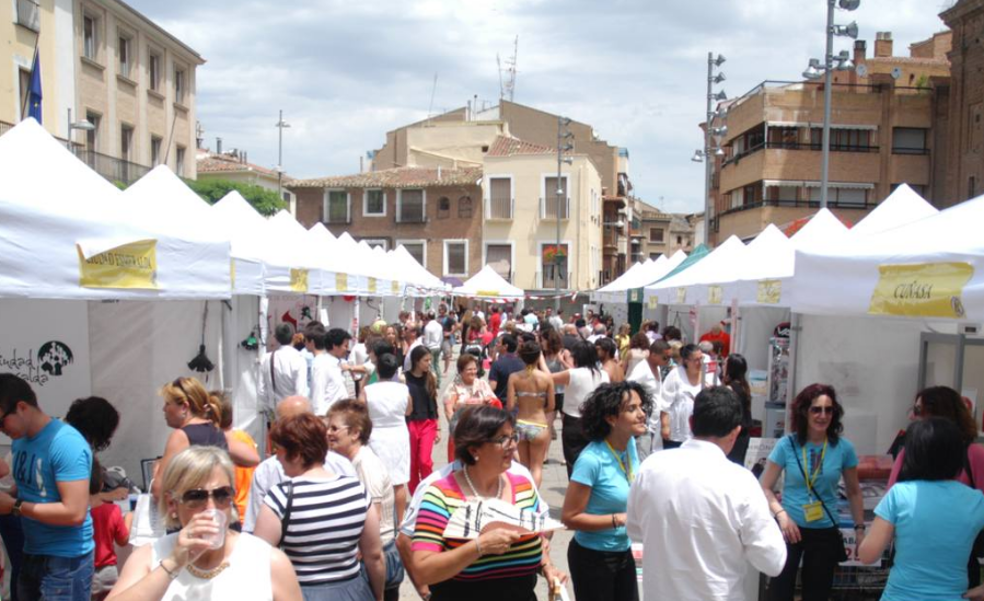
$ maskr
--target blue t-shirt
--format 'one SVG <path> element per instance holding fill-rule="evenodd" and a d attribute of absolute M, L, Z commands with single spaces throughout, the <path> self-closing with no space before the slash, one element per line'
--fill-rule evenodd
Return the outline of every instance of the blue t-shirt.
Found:
<path fill-rule="evenodd" d="M 489 382 L 496 382 L 494 394 L 505 406 L 507 398 L 507 388 L 509 377 L 512 373 L 523 371 L 525 368 L 525 363 L 514 354 L 502 354 L 493 363 L 489 375 Z"/>
<path fill-rule="evenodd" d="M 806 463 L 801 471 L 800 465 L 803 461 L 803 449 L 793 436 L 785 436 L 774 448 L 768 459 L 784 470 L 785 474 L 782 495 L 782 505 L 792 520 L 801 528 L 829 528 L 835 526 L 824 511 L 821 519 L 807 523 L 802 506 L 821 499 L 829 512 L 837 516 L 837 491 L 843 470 L 856 467 L 858 460 L 854 447 L 846 438 L 840 437 L 836 445 L 828 443 L 825 453 L 822 444 L 806 443 Z M 803 469 L 813 478 L 822 453 L 823 462 L 816 477 L 813 497 L 809 496 Z"/>
<path fill-rule="evenodd" d="M 577 458 L 570 480 L 592 488 L 585 512 L 594 515 L 607 515 L 626 512 L 630 487 L 630 483 L 604 440 L 590 442 Z M 620 552 L 630 549 L 630 543 L 625 526 L 597 531 L 577 531 L 574 535 L 575 540 L 582 546 L 593 550 L 607 552 Z M 630 461 L 632 475 L 638 472 L 639 464 L 635 441 L 631 439 L 627 447 L 627 453 L 621 455 L 621 462 Z"/>
<path fill-rule="evenodd" d="M 90 481 L 92 458 L 90 446 L 76 429 L 56 419 L 52 419 L 36 436 L 16 439 L 12 442 L 13 462 L 12 469 L 18 492 L 17 497 L 27 502 L 43 504 L 60 502 L 61 498 L 57 486 L 57 482 Z M 24 553 L 72 558 L 87 554 L 94 549 L 93 531 L 91 517 L 87 509 L 84 523 L 79 526 L 56 526 L 46 524 L 24 517 L 22 521 L 25 541 Z"/>
<path fill-rule="evenodd" d="M 911 599 L 931 599 L 935 601 L 959 601 L 968 587 L 967 564 L 975 537 L 984 526 L 984 494 L 955 480 L 941 481 L 909 481 L 896 483 L 876 507 L 875 514 L 895 526 L 896 555 L 881 601 L 903 601 Z"/>

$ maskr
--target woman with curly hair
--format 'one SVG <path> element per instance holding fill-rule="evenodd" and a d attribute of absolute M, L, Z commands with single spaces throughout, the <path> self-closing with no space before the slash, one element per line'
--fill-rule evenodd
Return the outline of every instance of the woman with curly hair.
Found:
<path fill-rule="evenodd" d="M 832 386 L 812 383 L 798 394 L 792 405 L 792 434 L 779 441 L 768 458 L 765 471 L 760 480 L 771 510 L 783 533 L 787 546 L 787 561 L 781 574 L 769 583 L 769 599 L 773 601 L 792 601 L 801 558 L 803 601 L 824 601 L 828 599 L 832 584 L 834 571 L 844 552 L 843 541 L 838 525 L 832 519 L 837 510 L 838 486 L 842 476 L 845 482 L 858 545 L 862 542 L 865 531 L 863 500 L 857 472 L 858 459 L 852 444 L 842 436 L 843 426 L 841 422 L 844 413 Z M 773 491 L 779 477 L 785 471 L 785 479 L 781 504 Z"/>
<path fill-rule="evenodd" d="M 588 600 L 634 601 L 639 598 L 634 559 L 625 526 L 628 496 L 633 479 L 640 466 L 633 437 L 645 435 L 652 403 L 644 388 L 635 381 L 600 385 L 581 406 L 581 424 L 587 438 L 591 441 L 581 452 L 574 467 L 562 510 L 562 522 L 576 533 L 568 548 L 568 562 L 573 581 L 575 596 L 579 601 Z"/>

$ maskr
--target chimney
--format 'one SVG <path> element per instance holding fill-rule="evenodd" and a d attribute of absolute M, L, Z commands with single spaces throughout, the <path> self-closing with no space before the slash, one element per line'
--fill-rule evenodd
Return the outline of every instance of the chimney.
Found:
<path fill-rule="evenodd" d="M 221 155 L 222 153 L 222 138 L 218 137 L 216 139 L 216 154 Z"/>
<path fill-rule="evenodd" d="M 854 48 L 853 61 L 856 65 L 864 62 L 866 58 L 866 40 L 856 40 L 854 44 Z"/>
<path fill-rule="evenodd" d="M 893 56 L 893 47 L 892 32 L 877 32 L 875 44 L 874 55 L 877 58 L 889 57 Z"/>

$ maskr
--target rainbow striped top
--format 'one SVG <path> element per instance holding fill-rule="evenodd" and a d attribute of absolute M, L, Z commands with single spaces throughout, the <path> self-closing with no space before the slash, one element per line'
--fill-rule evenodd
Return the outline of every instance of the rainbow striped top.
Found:
<path fill-rule="evenodd" d="M 465 496 L 452 473 L 447 477 L 436 481 L 426 489 L 417 519 L 411 549 L 438 552 L 454 549 L 471 541 L 445 539 L 443 533 L 454 511 L 466 503 Z M 486 555 L 467 567 L 452 579 L 465 582 L 519 577 L 535 575 L 540 567 L 542 555 L 541 539 L 538 534 L 518 539 L 503 555 Z M 512 503 L 522 509 L 540 513 L 542 505 L 531 482 L 524 477 L 505 472 L 512 489 Z"/>

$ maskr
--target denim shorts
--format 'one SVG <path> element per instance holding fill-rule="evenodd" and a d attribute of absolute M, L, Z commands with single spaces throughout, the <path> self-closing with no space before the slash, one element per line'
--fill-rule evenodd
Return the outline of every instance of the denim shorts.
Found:
<path fill-rule="evenodd" d="M 46 601 L 90 601 L 94 568 L 94 554 L 91 550 L 88 554 L 73 558 L 39 555 L 24 554 L 17 584 L 17 596 L 20 601 L 34 601 L 42 599 Z"/>

